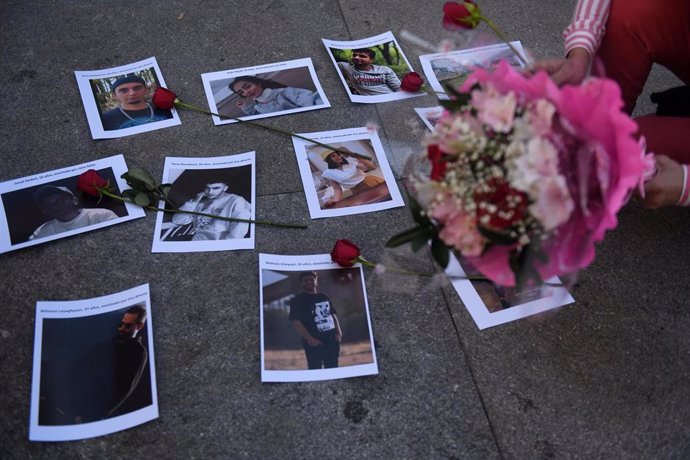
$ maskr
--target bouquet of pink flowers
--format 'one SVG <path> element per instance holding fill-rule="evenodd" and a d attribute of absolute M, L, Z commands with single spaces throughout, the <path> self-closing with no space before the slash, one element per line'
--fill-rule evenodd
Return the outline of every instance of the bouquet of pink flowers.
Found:
<path fill-rule="evenodd" d="M 594 258 L 594 244 L 602 239 L 606 231 L 617 226 L 616 215 L 643 174 L 644 164 L 640 146 L 633 136 L 637 125 L 623 112 L 619 88 L 613 81 L 593 77 L 581 85 L 558 88 L 544 72 L 527 78 L 502 61 L 493 71 L 476 69 L 458 91 L 448 88 L 452 100 L 443 102 L 446 112 L 427 139 L 427 150 L 423 160 L 413 164 L 409 175 L 409 185 L 414 195 L 413 212 L 417 226 L 392 238 L 389 247 L 409 242 L 417 250 L 431 240 L 434 259 L 444 267 L 448 264 L 449 249 L 464 257 L 480 272 L 496 283 L 510 286 L 537 283 L 552 276 L 571 273 L 590 264 Z"/>

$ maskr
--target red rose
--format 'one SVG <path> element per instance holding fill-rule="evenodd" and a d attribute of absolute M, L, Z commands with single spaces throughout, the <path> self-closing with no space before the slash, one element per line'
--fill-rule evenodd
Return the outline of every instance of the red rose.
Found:
<path fill-rule="evenodd" d="M 480 189 L 475 192 L 474 197 L 477 207 L 477 213 L 478 225 L 484 227 L 495 230 L 503 230 L 512 227 L 525 217 L 528 204 L 528 199 L 526 194 L 520 191 L 513 189 L 504 179 L 498 178 L 492 178 L 482 185 Z"/>
<path fill-rule="evenodd" d="M 444 13 L 443 26 L 447 29 L 452 30 L 456 30 L 459 28 L 471 29 L 476 28 L 481 20 L 480 16 L 481 14 L 477 5 L 472 0 L 468 0 L 462 3 L 452 2 L 447 2 L 443 8 Z"/>
<path fill-rule="evenodd" d="M 445 159 L 443 159 L 443 153 L 437 145 L 433 144 L 428 146 L 427 151 L 428 158 L 431 162 L 432 168 L 430 176 L 431 180 L 437 181 L 444 178 L 446 169 L 447 163 Z"/>
<path fill-rule="evenodd" d="M 94 170 L 90 169 L 79 176 L 76 189 L 88 195 L 96 197 L 100 197 L 100 193 L 99 188 L 104 188 L 108 186 L 108 181 L 102 177 Z"/>
<path fill-rule="evenodd" d="M 155 90 L 152 101 L 156 108 L 166 110 L 170 110 L 175 106 L 175 102 L 177 98 L 176 94 L 169 90 L 165 88 L 160 87 Z"/>
<path fill-rule="evenodd" d="M 408 92 L 417 92 L 421 88 L 424 83 L 423 79 L 418 73 L 414 72 L 409 72 L 403 76 L 401 83 L 401 90 Z"/>
<path fill-rule="evenodd" d="M 351 267 L 357 260 L 360 255 L 360 249 L 355 244 L 348 240 L 344 239 L 338 239 L 330 254 L 333 261 L 343 267 Z"/>

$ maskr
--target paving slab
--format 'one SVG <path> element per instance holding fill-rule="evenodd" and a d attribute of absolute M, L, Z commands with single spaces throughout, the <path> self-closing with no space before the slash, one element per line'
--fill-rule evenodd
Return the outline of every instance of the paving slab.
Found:
<path fill-rule="evenodd" d="M 258 253 L 308 254 L 329 252 L 336 238 L 352 238 L 368 259 L 428 272 L 433 267 L 428 254 L 384 249 L 386 239 L 413 224 L 407 208 L 362 215 L 310 221 L 291 139 L 244 126 L 216 126 L 204 115 L 181 110 L 182 125 L 115 140 L 92 141 L 73 71 L 119 66 L 155 55 L 167 84 L 185 101 L 205 105 L 200 73 L 311 57 L 332 108 L 266 119 L 262 123 L 300 133 L 378 124 L 382 143 L 401 187 L 406 158 L 419 151 L 425 128 L 411 108 L 436 105 L 432 96 L 376 105 L 350 104 L 320 38 L 353 40 L 392 30 L 416 70 L 424 50 L 400 37 L 404 29 L 435 44 L 446 38 L 482 45 L 492 37 L 485 32 L 454 38 L 440 28 L 442 2 L 299 0 L 269 2 L 157 0 L 134 6 L 128 2 L 10 1 L 0 3 L 0 135 L 3 155 L 0 182 L 121 153 L 130 166 L 144 167 L 160 178 L 165 156 L 217 156 L 253 150 L 257 152 L 257 215 L 267 219 L 308 223 L 308 231 L 256 228 L 256 250 L 213 253 L 151 254 L 154 215 L 116 226 L 1 255 L 0 311 L 7 320 L 0 329 L 0 458 L 119 458 L 154 455 L 166 458 L 267 458 L 324 457 L 477 458 L 646 457 L 683 458 L 690 456 L 690 350 L 688 210 L 671 209 L 650 212 L 633 202 L 620 214 L 620 227 L 599 246 L 595 263 L 580 274 L 573 292 L 576 305 L 480 332 L 451 287 L 392 275 L 365 274 L 380 375 L 298 385 L 260 383 Z M 91 440 L 60 443 L 28 442 L 28 427 L 35 303 L 39 300 L 83 299 L 111 293 L 150 282 L 160 418 L 139 427 Z M 539 58 L 561 55 L 561 32 L 576 1 L 481 1 L 485 13 Z M 636 114 L 654 109 L 645 99 L 651 90 L 673 86 L 677 79 L 655 68 Z"/>
<path fill-rule="evenodd" d="M 652 212 L 632 203 L 620 215 L 620 227 L 597 248 L 598 258 L 591 267 L 580 272 L 573 294 L 576 304 L 542 315 L 480 332 L 476 331 L 465 310 L 456 303 L 451 307 L 503 456 L 507 458 L 602 458 L 685 458 L 690 450 L 690 433 L 685 425 L 690 411 L 690 357 L 687 331 L 690 326 L 687 275 L 690 271 L 686 255 L 690 249 L 684 237 L 688 231 L 688 214 L 686 210 L 671 209 Z"/>

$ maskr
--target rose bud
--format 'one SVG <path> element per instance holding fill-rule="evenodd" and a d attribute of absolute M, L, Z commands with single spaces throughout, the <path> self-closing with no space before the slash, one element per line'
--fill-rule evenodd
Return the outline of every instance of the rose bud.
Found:
<path fill-rule="evenodd" d="M 423 79 L 418 73 L 414 72 L 409 72 L 403 76 L 401 83 L 401 90 L 408 92 L 417 92 L 421 88 L 424 83 Z"/>
<path fill-rule="evenodd" d="M 100 197 L 100 193 L 99 188 L 104 188 L 108 186 L 108 181 L 101 176 L 94 170 L 90 169 L 79 176 L 77 184 L 77 190 L 81 191 L 86 194 L 95 197 Z"/>
<path fill-rule="evenodd" d="M 440 149 L 437 144 L 432 144 L 427 147 L 427 153 L 429 161 L 431 162 L 432 168 L 430 175 L 430 180 L 438 181 L 444 178 L 447 164 L 443 157 L 443 153 Z"/>
<path fill-rule="evenodd" d="M 461 3 L 455 2 L 447 2 L 443 8 L 444 14 L 443 25 L 446 29 L 453 30 L 457 30 L 458 28 L 473 29 L 477 27 L 480 21 L 480 13 L 479 8 L 471 1 L 469 0 Z"/>
<path fill-rule="evenodd" d="M 496 178 L 491 178 L 486 183 L 482 189 L 475 192 L 474 199 L 477 204 L 477 214 L 478 224 L 483 227 L 496 231 L 504 230 L 512 227 L 524 219 L 527 213 L 528 199 L 527 195 L 523 192 L 513 189 L 504 179 Z"/>
<path fill-rule="evenodd" d="M 176 94 L 169 90 L 165 88 L 160 87 L 155 90 L 152 101 L 156 108 L 167 110 L 174 108 L 177 98 Z"/>
<path fill-rule="evenodd" d="M 343 267 L 351 267 L 357 260 L 360 254 L 360 249 L 355 244 L 348 240 L 344 239 L 337 240 L 333 249 L 330 254 L 331 255 L 332 261 Z"/>

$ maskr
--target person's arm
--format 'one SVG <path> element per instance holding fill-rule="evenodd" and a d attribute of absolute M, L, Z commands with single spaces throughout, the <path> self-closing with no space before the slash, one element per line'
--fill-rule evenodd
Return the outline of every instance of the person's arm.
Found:
<path fill-rule="evenodd" d="M 116 213 L 111 210 L 103 208 L 102 208 L 96 218 L 96 223 L 107 222 L 105 221 L 113 220 L 119 218 L 119 217 Z"/>
<path fill-rule="evenodd" d="M 249 203 L 242 198 L 238 198 L 231 212 L 229 217 L 234 218 L 247 219 L 247 220 L 251 219 L 251 209 Z M 245 222 L 228 222 L 229 226 L 229 232 L 225 239 L 244 238 L 249 229 L 249 223 Z"/>
<path fill-rule="evenodd" d="M 139 366 L 131 377 L 131 378 L 126 379 L 130 381 L 130 384 L 127 391 L 113 407 L 108 411 L 108 416 L 110 416 L 119 409 L 122 404 L 130 397 L 136 388 L 140 381 L 146 367 L 148 359 L 148 354 L 145 348 L 142 352 Z"/>
<path fill-rule="evenodd" d="M 283 97 L 292 104 L 298 107 L 307 107 L 315 105 L 318 97 L 318 93 L 305 89 L 301 88 L 297 88 L 287 87 L 283 92 Z"/>
<path fill-rule="evenodd" d="M 343 194 L 341 186 L 335 181 L 331 179 L 326 179 L 328 183 L 332 188 L 334 192 L 334 196 L 332 200 L 328 200 L 325 204 L 326 204 L 326 206 L 332 205 L 342 200 L 343 196 L 342 197 Z"/>
<path fill-rule="evenodd" d="M 610 7 L 610 0 L 579 0 L 576 6 L 571 23 L 563 33 L 566 55 L 565 59 L 547 60 L 537 62 L 534 66 L 534 70 L 545 70 L 558 85 L 569 84 L 579 84 L 589 73 L 593 59 L 604 35 Z"/>
<path fill-rule="evenodd" d="M 254 103 L 253 102 L 249 103 L 247 103 L 241 100 L 239 100 L 236 104 L 244 113 L 248 115 L 252 115 L 257 114 L 257 111 Z"/>
<path fill-rule="evenodd" d="M 322 342 L 315 338 L 310 335 L 307 331 L 303 324 L 298 320 L 291 320 L 292 327 L 300 336 L 302 338 L 307 341 L 307 342 L 311 347 L 322 345 Z"/>
<path fill-rule="evenodd" d="M 332 316 L 334 320 L 336 331 L 336 340 L 340 343 L 342 339 L 342 333 L 340 325 L 336 314 L 332 312 Z"/>
<path fill-rule="evenodd" d="M 367 160 L 363 158 L 358 158 L 356 167 L 361 170 L 366 172 L 367 171 L 371 170 L 376 169 L 376 165 L 370 160 Z"/>
<path fill-rule="evenodd" d="M 669 205 L 677 205 L 686 206 L 690 205 L 690 165 L 682 165 L 664 155 L 656 155 L 655 157 L 658 173 L 650 180 L 645 185 L 645 197 L 641 200 L 645 207 L 653 209 Z"/>
<path fill-rule="evenodd" d="M 386 74 L 386 83 L 389 88 L 394 92 L 396 92 L 400 90 L 401 83 L 394 71 L 392 69 L 385 67 L 389 70 Z"/>
<path fill-rule="evenodd" d="M 558 86 L 566 84 L 576 85 L 582 82 L 588 74 L 590 70 L 592 60 L 592 56 L 583 48 L 575 48 L 570 51 L 565 59 L 546 60 L 535 63 L 534 70 L 542 70 L 546 71 Z"/>
<path fill-rule="evenodd" d="M 186 225 L 192 222 L 195 216 L 189 214 L 179 213 L 173 213 L 171 220 L 173 224 L 178 225 Z M 179 209 L 183 211 L 196 211 L 198 206 L 200 202 L 204 196 L 204 192 L 200 192 L 195 198 L 184 203 Z"/>
<path fill-rule="evenodd" d="M 575 48 L 581 48 L 587 51 L 590 56 L 595 56 L 605 32 L 605 26 L 608 18 L 610 7 L 610 0 L 578 0 L 570 25 L 565 30 L 563 34 L 566 56 Z"/>
<path fill-rule="evenodd" d="M 48 236 L 43 234 L 44 230 L 43 230 L 46 224 L 42 224 L 30 235 L 29 240 L 29 241 Z"/>
<path fill-rule="evenodd" d="M 342 61 L 337 61 L 337 66 L 342 73 L 349 82 L 351 79 L 351 75 L 350 68 L 351 70 L 350 64 Z"/>
<path fill-rule="evenodd" d="M 351 69 L 350 64 L 342 61 L 338 61 L 337 64 L 338 67 L 345 79 L 347 83 L 349 88 L 353 91 L 355 91 L 355 83 L 352 78 Z"/>

